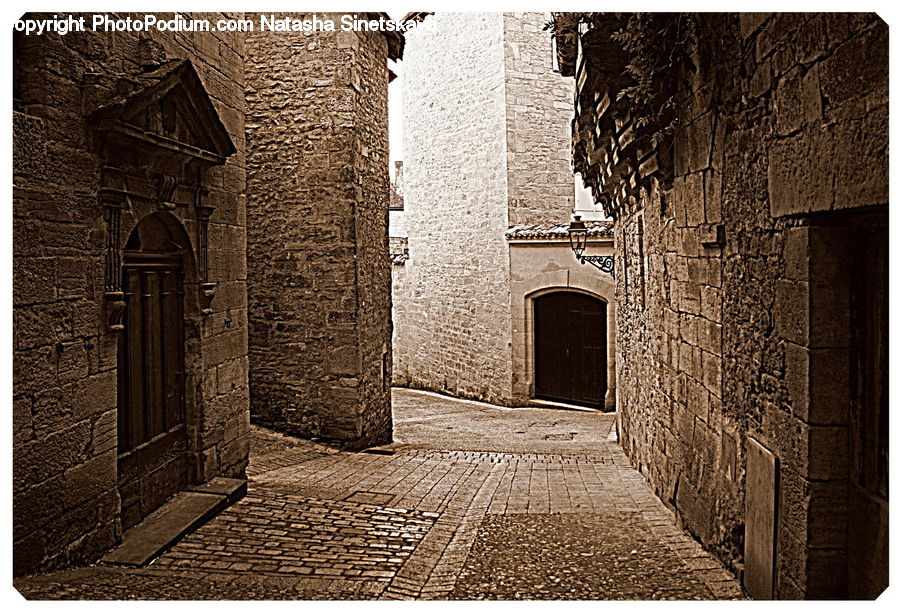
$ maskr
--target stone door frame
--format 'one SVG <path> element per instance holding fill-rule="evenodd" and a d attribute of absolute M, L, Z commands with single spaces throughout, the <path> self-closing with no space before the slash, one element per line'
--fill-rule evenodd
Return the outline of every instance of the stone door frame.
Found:
<path fill-rule="evenodd" d="M 548 293 L 563 291 L 581 293 L 600 300 L 607 304 L 606 318 L 607 324 L 607 389 L 603 410 L 614 411 L 616 406 L 616 379 L 615 340 L 616 336 L 615 287 L 612 277 L 597 272 L 592 266 L 589 270 L 557 270 L 536 275 L 514 288 L 511 295 L 513 332 L 512 337 L 513 381 L 513 399 L 515 404 L 528 404 L 534 396 L 535 388 L 534 327 L 534 299 Z"/>

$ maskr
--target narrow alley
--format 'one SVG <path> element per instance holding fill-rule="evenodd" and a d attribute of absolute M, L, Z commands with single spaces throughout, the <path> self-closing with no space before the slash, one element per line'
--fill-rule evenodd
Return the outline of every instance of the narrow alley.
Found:
<path fill-rule="evenodd" d="M 675 525 L 672 513 L 663 506 L 614 442 L 614 414 L 534 408 L 511 409 L 405 389 L 393 389 L 396 443 L 364 452 L 344 452 L 254 426 L 247 496 L 187 537 L 143 569 L 98 565 L 19 579 L 14 586 L 28 599 L 736 599 L 742 592 L 736 580 Z"/>
<path fill-rule="evenodd" d="M 878 13 L 458 11 L 325 12 L 25 13 L 12 28 L 11 398 L 11 578 L 25 599 L 605 600 L 875 600 L 889 586 L 889 25 Z"/>

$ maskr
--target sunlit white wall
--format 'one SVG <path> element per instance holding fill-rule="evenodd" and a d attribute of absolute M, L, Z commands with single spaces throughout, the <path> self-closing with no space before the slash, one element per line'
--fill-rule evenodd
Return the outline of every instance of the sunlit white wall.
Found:
<path fill-rule="evenodd" d="M 602 208 L 599 204 L 595 204 L 593 198 L 590 188 L 586 187 L 583 183 L 580 173 L 575 173 L 573 177 L 575 186 L 575 209 L 574 214 L 580 215 L 582 219 L 587 221 L 596 220 L 606 220 L 607 218 L 603 212 Z"/>

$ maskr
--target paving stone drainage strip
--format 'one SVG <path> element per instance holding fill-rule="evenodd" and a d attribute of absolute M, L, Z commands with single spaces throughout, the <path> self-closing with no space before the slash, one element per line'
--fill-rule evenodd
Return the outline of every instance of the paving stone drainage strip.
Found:
<path fill-rule="evenodd" d="M 249 496 L 182 541 L 153 563 L 152 568 L 190 568 L 194 570 L 251 572 L 257 574 L 305 576 L 354 580 L 389 581 L 408 558 L 435 522 L 438 514 L 382 507 L 368 504 L 278 496 Z"/>
<path fill-rule="evenodd" d="M 524 464 L 575 464 L 579 463 L 590 464 L 614 464 L 613 458 L 608 456 L 566 455 L 555 454 L 486 452 L 478 451 L 452 451 L 421 449 L 405 449 L 405 455 L 424 457 L 431 459 L 478 462 L 482 461 Z M 575 437 L 570 434 L 547 434 L 552 435 L 570 436 Z"/>

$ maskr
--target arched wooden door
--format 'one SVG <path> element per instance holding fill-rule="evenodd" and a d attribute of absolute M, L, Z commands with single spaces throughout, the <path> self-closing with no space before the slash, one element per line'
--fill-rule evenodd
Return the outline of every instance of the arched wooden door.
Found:
<path fill-rule="evenodd" d="M 607 387 L 606 302 L 584 294 L 566 291 L 559 291 L 534 298 L 534 331 L 535 397 L 597 408 L 602 408 Z"/>
<path fill-rule="evenodd" d="M 126 245 L 123 262 L 122 281 L 125 298 L 124 330 L 119 339 L 118 354 L 118 481 L 122 504 L 122 520 L 124 529 L 136 523 L 187 484 L 187 438 L 185 427 L 184 289 L 183 244 L 159 218 L 149 217 L 139 224 Z"/>

